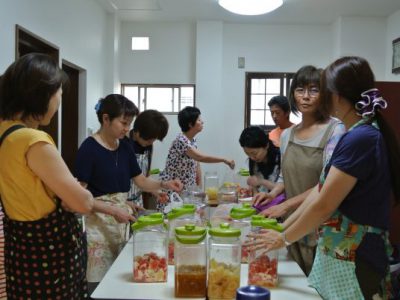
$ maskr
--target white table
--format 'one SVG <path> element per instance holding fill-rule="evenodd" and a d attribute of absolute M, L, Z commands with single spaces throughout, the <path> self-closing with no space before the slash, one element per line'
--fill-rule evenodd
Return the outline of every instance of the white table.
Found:
<path fill-rule="evenodd" d="M 184 298 L 174 298 L 174 266 L 168 266 L 168 281 L 165 283 L 133 283 L 133 244 L 131 239 L 124 248 L 103 279 L 92 294 L 91 297 L 95 299 L 128 299 L 132 300 L 137 299 L 186 299 Z M 321 299 L 313 288 L 308 287 L 307 280 L 301 270 L 295 262 L 287 260 L 285 252 L 280 255 L 278 266 L 279 286 L 271 289 L 271 299 L 276 300 L 304 300 Z M 241 286 L 247 285 L 247 280 L 248 264 L 242 264 L 241 271 Z M 200 298 L 190 298 L 194 300 Z"/>

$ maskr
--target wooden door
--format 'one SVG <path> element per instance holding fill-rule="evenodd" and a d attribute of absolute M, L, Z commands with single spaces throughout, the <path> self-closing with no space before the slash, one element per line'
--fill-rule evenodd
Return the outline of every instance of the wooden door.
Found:
<path fill-rule="evenodd" d="M 59 62 L 59 49 L 58 47 L 18 25 L 16 25 L 16 51 L 15 55 L 16 59 L 26 54 L 35 52 L 47 54 L 53 58 L 57 62 Z M 58 114 L 56 113 L 53 117 L 49 125 L 44 127 L 40 127 L 40 129 L 48 133 L 53 139 L 56 145 L 58 145 Z"/>
<path fill-rule="evenodd" d="M 69 78 L 68 86 L 64 89 L 61 110 L 61 155 L 72 173 L 73 171 L 74 173 L 76 156 L 78 148 L 78 135 L 79 113 L 79 74 L 81 69 L 73 64 L 63 60 L 62 64 L 62 68 Z"/>
<path fill-rule="evenodd" d="M 399 140 L 400 138 L 400 82 L 377 82 L 376 86 L 381 92 L 383 97 L 388 103 L 388 108 L 382 112 L 386 118 L 390 124 L 395 130 Z M 393 244 L 400 245 L 400 204 L 392 209 L 391 218 L 391 226 L 390 237 Z"/>

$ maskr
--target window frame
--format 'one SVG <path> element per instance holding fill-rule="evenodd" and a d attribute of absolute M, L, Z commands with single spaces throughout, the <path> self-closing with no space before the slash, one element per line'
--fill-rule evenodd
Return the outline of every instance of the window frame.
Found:
<path fill-rule="evenodd" d="M 178 107 L 178 111 L 174 112 L 174 111 L 159 111 L 166 115 L 177 115 L 180 110 L 184 108 L 181 104 L 181 99 L 180 95 L 182 87 L 193 87 L 193 106 L 196 106 L 196 84 L 154 84 L 132 83 L 121 83 L 120 90 L 121 88 L 121 95 L 125 95 L 124 91 L 126 87 L 138 87 L 138 107 L 139 111 L 143 111 L 148 109 L 146 105 L 147 89 L 150 88 L 168 88 L 172 89 L 172 95 L 174 95 L 174 89 L 178 88 L 178 96 L 179 100 Z M 143 109 L 140 105 L 140 90 L 144 87 L 144 100 L 145 106 Z M 174 97 L 172 97 L 172 101 L 174 101 Z M 171 106 L 174 107 L 174 102 Z"/>
<path fill-rule="evenodd" d="M 296 73 L 286 72 L 246 72 L 245 81 L 245 104 L 244 127 L 246 128 L 250 126 L 251 112 L 251 79 L 281 79 L 280 84 L 280 95 L 284 95 L 288 96 L 290 89 L 290 82 L 293 77 Z M 259 124 L 264 130 L 269 131 L 276 127 L 272 125 Z M 284 81 L 286 81 L 286 89 L 283 94 L 284 86 Z"/>

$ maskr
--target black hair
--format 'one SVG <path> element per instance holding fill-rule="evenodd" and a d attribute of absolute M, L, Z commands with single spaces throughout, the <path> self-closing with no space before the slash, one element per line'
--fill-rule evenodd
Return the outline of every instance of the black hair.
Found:
<path fill-rule="evenodd" d="M 196 122 L 201 113 L 199 109 L 195 107 L 187 106 L 185 108 L 181 110 L 178 114 L 178 123 L 182 131 L 183 132 L 187 132 Z"/>
<path fill-rule="evenodd" d="M 268 146 L 266 163 L 258 164 L 264 177 L 267 178 L 273 172 L 276 165 L 280 166 L 280 150 L 273 143 L 263 129 L 258 126 L 249 126 L 243 130 L 240 136 L 239 141 L 241 147 L 252 148 L 264 148 Z M 250 159 L 249 160 L 249 170 L 251 175 L 254 175 L 254 167 L 256 162 Z"/>
<path fill-rule="evenodd" d="M 24 120 L 29 116 L 37 120 L 42 116 L 46 114 L 51 97 L 57 92 L 60 87 L 67 83 L 68 77 L 59 67 L 57 63 L 48 55 L 36 53 L 31 53 L 23 56 L 10 65 L 1 77 L 0 84 L 0 118 L 5 119 L 12 119 L 18 113 L 22 113 L 21 119 Z"/>
<path fill-rule="evenodd" d="M 278 106 L 286 113 L 290 112 L 290 108 L 289 101 L 287 97 L 282 95 L 278 95 L 273 97 L 269 100 L 268 105 L 270 107 L 274 105 L 276 105 Z"/>
<path fill-rule="evenodd" d="M 332 93 L 336 93 L 354 105 L 361 97 L 362 93 L 375 87 L 375 78 L 369 64 L 364 58 L 352 56 L 340 58 L 328 66 L 323 73 L 322 82 L 326 96 L 327 108 L 332 108 Z M 391 175 L 392 187 L 396 203 L 400 203 L 400 146 L 398 138 L 395 132 L 381 113 L 378 110 L 375 115 L 378 125 L 386 143 L 387 147 L 389 163 Z"/>
<path fill-rule="evenodd" d="M 296 102 L 294 92 L 296 88 L 301 87 L 305 87 L 311 85 L 316 85 L 320 90 L 321 84 L 321 75 L 323 70 L 310 65 L 307 65 L 302 67 L 297 71 L 292 80 L 289 93 L 289 104 L 292 112 L 297 116 L 299 111 Z M 328 120 L 330 116 L 330 112 L 325 110 L 323 105 L 320 105 L 316 112 L 316 117 L 317 121 L 324 121 Z M 322 94 L 320 94 L 320 99 L 322 99 Z"/>
<path fill-rule="evenodd" d="M 169 125 L 167 120 L 163 114 L 156 110 L 146 110 L 141 112 L 135 120 L 133 128 L 130 133 L 130 137 L 132 138 L 134 132 L 138 132 L 141 138 L 145 140 L 157 139 L 162 141 L 168 132 Z"/>
<path fill-rule="evenodd" d="M 129 117 L 133 117 L 138 115 L 139 111 L 135 104 L 123 95 L 117 94 L 110 94 L 104 98 L 100 99 L 96 106 L 96 111 L 99 122 L 103 125 L 103 115 L 106 114 L 109 116 L 110 121 L 121 116 Z"/>

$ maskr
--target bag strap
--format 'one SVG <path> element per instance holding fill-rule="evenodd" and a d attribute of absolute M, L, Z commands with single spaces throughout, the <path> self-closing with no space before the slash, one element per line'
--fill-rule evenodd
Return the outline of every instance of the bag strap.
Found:
<path fill-rule="evenodd" d="M 14 125 L 8 128 L 3 134 L 0 138 L 0 146 L 1 146 L 6 137 L 10 134 L 16 130 L 26 127 L 24 125 L 18 124 L 16 125 Z"/>

